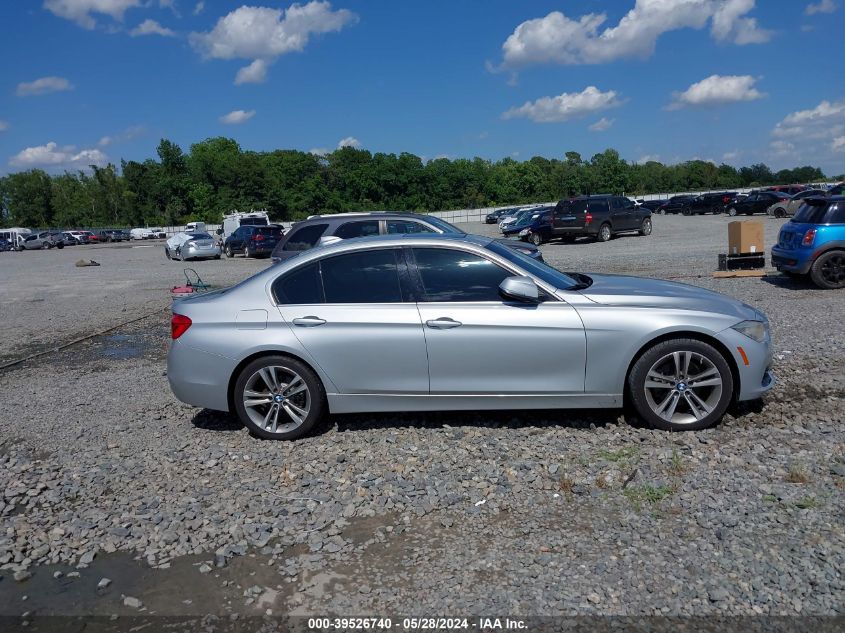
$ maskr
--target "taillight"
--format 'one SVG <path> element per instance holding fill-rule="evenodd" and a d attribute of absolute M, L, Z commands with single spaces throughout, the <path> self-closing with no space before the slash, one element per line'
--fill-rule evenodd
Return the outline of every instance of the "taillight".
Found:
<path fill-rule="evenodd" d="M 591 223 L 593 219 L 593 215 L 592 214 L 588 212 L 585 216 L 585 224 L 587 224 L 587 225 Z"/>
<path fill-rule="evenodd" d="M 173 341 L 177 339 L 188 330 L 192 323 L 191 319 L 186 316 L 174 313 L 171 320 L 171 337 Z"/>
<path fill-rule="evenodd" d="M 258 234 L 253 237 L 254 242 L 255 241 L 262 241 L 265 239 L 263 235 L 262 234 Z"/>
<path fill-rule="evenodd" d="M 813 228 L 806 231 L 802 241 L 802 246 L 810 246 L 813 244 L 815 236 L 816 236 L 817 230 Z"/>

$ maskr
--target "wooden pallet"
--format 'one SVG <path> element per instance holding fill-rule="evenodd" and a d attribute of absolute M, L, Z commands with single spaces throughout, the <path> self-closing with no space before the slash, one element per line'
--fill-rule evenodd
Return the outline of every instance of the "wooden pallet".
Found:
<path fill-rule="evenodd" d="M 755 277 L 760 278 L 766 276 L 767 274 L 764 270 L 756 269 L 750 270 L 740 270 L 718 271 L 713 273 L 713 278 L 727 278 L 750 277 Z"/>

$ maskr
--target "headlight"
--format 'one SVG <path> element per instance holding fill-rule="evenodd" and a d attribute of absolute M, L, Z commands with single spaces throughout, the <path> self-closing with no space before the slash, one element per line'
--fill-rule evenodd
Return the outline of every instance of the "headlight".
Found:
<path fill-rule="evenodd" d="M 526 228 L 527 229 L 524 229 L 519 232 L 519 236 L 523 236 L 528 235 L 530 231 Z"/>
<path fill-rule="evenodd" d="M 744 321 L 731 328 L 754 340 L 761 343 L 765 342 L 769 340 L 769 326 L 767 322 L 750 320 L 748 321 Z"/>

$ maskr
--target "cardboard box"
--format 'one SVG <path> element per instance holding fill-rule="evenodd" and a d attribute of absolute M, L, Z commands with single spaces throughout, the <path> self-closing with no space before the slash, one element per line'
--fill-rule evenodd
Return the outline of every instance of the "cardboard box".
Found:
<path fill-rule="evenodd" d="M 729 255 L 745 254 L 764 253 L 764 223 L 758 220 L 751 220 L 749 221 L 733 221 L 728 224 L 728 230 L 729 246 L 728 251 Z"/>

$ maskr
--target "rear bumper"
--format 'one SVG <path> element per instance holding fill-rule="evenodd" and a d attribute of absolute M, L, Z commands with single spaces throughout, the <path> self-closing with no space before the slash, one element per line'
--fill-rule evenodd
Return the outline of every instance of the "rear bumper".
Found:
<path fill-rule="evenodd" d="M 205 352 L 189 346 L 177 340 L 172 343 L 168 354 L 167 367 L 167 376 L 173 394 L 181 401 L 190 405 L 227 412 L 229 408 L 227 391 L 230 377 L 236 364 L 233 360 Z"/>
<path fill-rule="evenodd" d="M 807 274 L 812 266 L 813 261 L 809 254 L 796 250 L 789 250 L 774 246 L 771 251 L 772 264 L 777 270 L 787 272 L 798 274 Z"/>
<path fill-rule="evenodd" d="M 193 248 L 189 247 L 183 250 L 182 253 L 184 257 L 192 259 L 197 258 L 205 258 L 220 257 L 221 251 L 219 247 L 216 246 L 211 248 Z"/>

